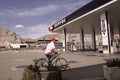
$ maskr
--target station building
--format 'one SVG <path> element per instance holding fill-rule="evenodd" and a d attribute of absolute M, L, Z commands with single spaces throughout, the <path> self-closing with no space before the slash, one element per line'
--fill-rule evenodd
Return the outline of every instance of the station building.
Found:
<path fill-rule="evenodd" d="M 103 48 L 103 53 L 110 54 L 110 53 L 114 53 L 119 51 L 120 43 L 120 0 L 93 0 L 84 6 L 80 8 L 74 12 L 67 16 L 62 19 L 49 27 L 49 30 L 53 32 L 62 33 L 63 33 L 64 38 L 63 45 L 65 48 L 66 51 L 67 49 L 67 34 L 71 33 L 76 34 L 80 34 L 79 39 L 80 37 L 80 42 L 82 46 L 81 45 L 83 52 L 85 49 L 85 36 L 86 34 L 90 34 L 91 35 L 92 45 L 95 51 L 97 50 L 96 44 L 97 42 L 96 36 L 101 35 L 101 40 Z"/>

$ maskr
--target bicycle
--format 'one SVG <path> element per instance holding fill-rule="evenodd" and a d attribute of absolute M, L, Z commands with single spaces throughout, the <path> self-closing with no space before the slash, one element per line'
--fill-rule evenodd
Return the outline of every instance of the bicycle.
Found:
<path fill-rule="evenodd" d="M 62 57 L 59 56 L 59 54 L 55 54 L 56 56 L 56 58 L 52 60 L 52 63 L 49 62 L 47 58 L 46 56 L 46 58 L 42 58 L 38 59 L 35 61 L 34 60 L 35 64 L 36 65 L 40 67 L 38 68 L 49 66 L 53 66 L 57 67 L 61 70 L 66 70 L 68 67 L 68 63 L 66 59 Z"/>

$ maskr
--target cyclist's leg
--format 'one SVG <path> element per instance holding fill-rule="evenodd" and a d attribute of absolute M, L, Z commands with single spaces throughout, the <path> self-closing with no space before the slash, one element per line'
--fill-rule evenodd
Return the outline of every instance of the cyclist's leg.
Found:
<path fill-rule="evenodd" d="M 51 56 L 51 61 L 53 61 L 57 56 L 57 54 L 52 53 Z"/>
<path fill-rule="evenodd" d="M 47 59 L 48 57 L 48 63 L 49 65 L 52 64 L 52 58 L 51 60 L 52 56 L 52 55 L 53 54 L 50 53 L 46 54 Z"/>
<path fill-rule="evenodd" d="M 46 56 L 48 60 L 49 62 L 51 57 L 49 54 L 50 53 L 46 54 Z"/>

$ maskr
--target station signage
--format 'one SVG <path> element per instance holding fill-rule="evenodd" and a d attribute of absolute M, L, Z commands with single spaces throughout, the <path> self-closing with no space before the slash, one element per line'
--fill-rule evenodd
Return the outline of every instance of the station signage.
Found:
<path fill-rule="evenodd" d="M 102 20 L 101 23 L 101 31 L 103 35 L 104 35 L 108 34 L 106 33 L 107 31 L 105 25 L 105 20 Z"/>
<path fill-rule="evenodd" d="M 48 27 L 49 31 L 51 31 L 51 33 L 54 29 L 53 25 L 50 25 L 49 29 Z"/>
<path fill-rule="evenodd" d="M 54 29 L 62 25 L 66 22 L 66 19 L 64 18 L 62 19 L 53 25 L 49 25 L 51 26 L 47 29 L 50 29 L 48 30 L 52 32 Z"/>
<path fill-rule="evenodd" d="M 107 24 L 106 12 L 102 13 L 100 17 L 101 17 L 101 31 L 102 37 L 103 49 L 103 53 L 109 53 L 109 45 L 108 41 L 109 43 L 108 38 L 108 25 L 107 27 L 108 22 Z"/>
<path fill-rule="evenodd" d="M 61 25 L 62 25 L 66 22 L 66 18 L 64 18 L 62 19 L 56 23 L 54 24 L 54 28 L 56 28 Z"/>

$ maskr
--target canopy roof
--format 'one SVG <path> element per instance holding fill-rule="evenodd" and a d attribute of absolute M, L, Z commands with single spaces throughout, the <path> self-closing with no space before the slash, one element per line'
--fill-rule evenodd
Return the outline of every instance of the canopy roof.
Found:
<path fill-rule="evenodd" d="M 109 22 L 111 22 L 111 25 L 118 26 L 118 25 L 120 22 L 120 16 L 119 18 L 120 10 L 120 0 L 94 0 L 92 1 L 76 11 L 64 18 L 59 21 L 53 25 L 51 26 L 53 26 L 53 30 L 54 32 L 58 32 L 62 33 L 62 31 L 65 27 L 67 29 L 67 33 L 79 33 L 81 29 L 85 29 L 86 30 L 85 32 L 89 33 L 92 28 L 95 27 L 96 30 L 99 34 L 100 30 L 100 14 L 103 12 L 108 11 L 108 16 L 110 17 Z"/>

